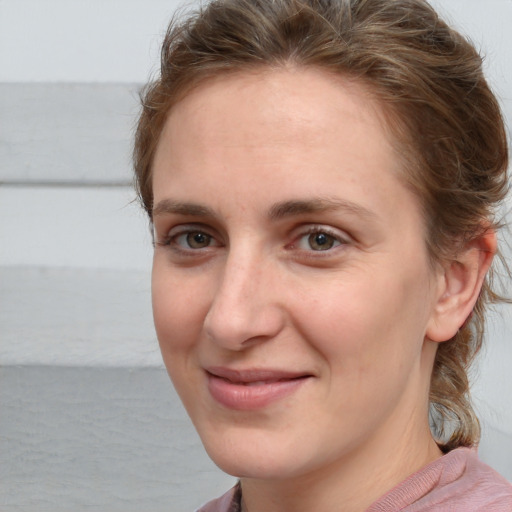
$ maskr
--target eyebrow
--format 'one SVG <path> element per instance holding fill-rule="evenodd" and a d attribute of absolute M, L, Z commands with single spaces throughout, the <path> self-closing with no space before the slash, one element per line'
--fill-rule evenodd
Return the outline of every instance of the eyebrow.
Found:
<path fill-rule="evenodd" d="M 269 212 L 269 218 L 272 220 L 279 220 L 288 217 L 312 213 L 320 213 L 338 211 L 348 214 L 359 216 L 367 220 L 376 220 L 377 216 L 374 212 L 358 204 L 348 201 L 335 198 L 315 198 L 304 200 L 291 200 L 278 203 L 272 206 Z"/>
<path fill-rule="evenodd" d="M 217 217 L 213 210 L 205 206 L 199 204 L 193 203 L 176 201 L 171 199 L 163 199 L 152 209 L 152 217 L 165 214 L 173 214 L 196 217 Z"/>
<path fill-rule="evenodd" d="M 344 213 L 358 216 L 368 220 L 376 220 L 378 217 L 374 212 L 358 204 L 348 201 L 335 198 L 315 198 L 300 200 L 302 199 L 284 201 L 274 204 L 269 210 L 268 217 L 271 221 L 275 221 L 290 217 L 313 213 L 325 213 L 335 211 L 339 211 Z M 203 217 L 218 218 L 216 214 L 211 208 L 197 203 L 176 201 L 171 199 L 163 199 L 153 208 L 152 213 L 153 217 L 166 214 L 172 214 L 195 217 Z"/>

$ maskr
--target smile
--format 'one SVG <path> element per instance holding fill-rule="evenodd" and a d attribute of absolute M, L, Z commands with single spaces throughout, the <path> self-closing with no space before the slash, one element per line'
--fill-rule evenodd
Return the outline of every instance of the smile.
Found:
<path fill-rule="evenodd" d="M 249 370 L 239 371 L 223 368 L 210 368 L 206 370 L 208 381 L 208 390 L 215 401 L 227 408 L 237 410 L 254 410 L 263 408 L 298 391 L 301 386 L 313 376 L 309 374 L 301 374 L 272 370 Z"/>

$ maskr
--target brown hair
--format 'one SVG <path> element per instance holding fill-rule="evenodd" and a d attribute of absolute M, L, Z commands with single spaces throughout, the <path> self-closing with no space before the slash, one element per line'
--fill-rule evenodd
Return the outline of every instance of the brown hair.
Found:
<path fill-rule="evenodd" d="M 142 108 L 135 139 L 134 160 L 137 191 L 151 219 L 152 202 L 151 167 L 155 150 L 169 110 L 192 88 L 213 76 L 264 66 L 314 66 L 354 78 L 367 85 L 386 112 L 386 125 L 393 135 L 406 170 L 405 178 L 422 202 L 427 226 L 427 246 L 433 262 L 448 258 L 465 243 L 481 235 L 484 223 L 497 229 L 494 212 L 507 193 L 507 140 L 500 109 L 482 74 L 481 58 L 470 43 L 444 23 L 425 0 L 215 0 L 182 21 L 172 20 L 162 47 L 160 77 L 142 92 Z M 479 437 L 479 425 L 469 400 L 468 368 L 481 346 L 484 330 L 484 315 L 487 305 L 498 300 L 488 274 L 471 318 L 452 339 L 439 345 L 431 379 L 430 399 L 433 434 L 445 450 L 475 444 Z"/>

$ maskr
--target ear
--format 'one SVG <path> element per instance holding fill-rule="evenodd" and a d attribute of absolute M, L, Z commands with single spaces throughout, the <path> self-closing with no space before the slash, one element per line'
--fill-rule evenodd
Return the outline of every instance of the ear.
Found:
<path fill-rule="evenodd" d="M 451 339 L 470 316 L 480 293 L 486 275 L 497 249 L 496 235 L 494 230 L 488 229 L 481 236 L 467 244 L 454 259 L 441 264 L 439 274 L 437 278 L 437 296 L 433 311 L 427 327 L 426 337 L 432 341 L 439 342 Z"/>

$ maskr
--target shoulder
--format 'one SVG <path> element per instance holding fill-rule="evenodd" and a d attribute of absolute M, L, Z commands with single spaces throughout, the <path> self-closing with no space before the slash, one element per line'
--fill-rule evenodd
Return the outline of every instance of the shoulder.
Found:
<path fill-rule="evenodd" d="M 512 512 L 512 484 L 488 465 L 479 460 L 475 450 L 464 449 L 468 452 L 466 460 L 465 471 L 463 476 L 453 484 L 457 489 L 457 495 L 462 504 L 468 504 L 466 510 L 473 511 Z"/>
<path fill-rule="evenodd" d="M 406 512 L 437 512 L 441 511 L 460 512 L 512 512 L 512 486 L 508 481 L 487 465 L 479 460 L 475 450 L 467 448 L 459 448 L 445 455 L 411 476 L 371 506 L 368 512 L 388 512 L 400 510 Z"/>
<path fill-rule="evenodd" d="M 218 498 L 208 502 L 197 510 L 196 512 L 240 512 L 240 491 L 239 484 L 237 484 L 225 494 Z"/>

